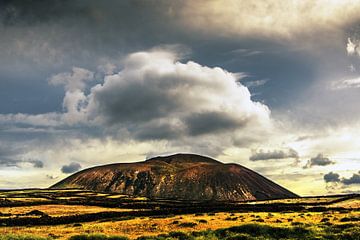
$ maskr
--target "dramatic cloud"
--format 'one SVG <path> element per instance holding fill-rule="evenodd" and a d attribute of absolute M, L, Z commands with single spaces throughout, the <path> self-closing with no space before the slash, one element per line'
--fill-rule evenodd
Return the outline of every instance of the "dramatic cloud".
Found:
<path fill-rule="evenodd" d="M 247 88 L 238 83 L 238 75 L 226 71 L 218 67 L 212 68 L 206 67 L 191 61 L 181 63 L 176 52 L 167 50 L 156 49 L 148 52 L 138 52 L 130 55 L 126 58 L 123 70 L 116 74 L 106 76 L 103 84 L 94 86 L 88 96 L 88 105 L 79 111 L 86 112 L 89 119 L 93 119 L 104 126 L 121 128 L 131 133 L 135 133 L 135 138 L 142 139 L 170 139 L 176 136 L 193 136 L 246 129 L 248 125 L 260 128 L 264 127 L 270 123 L 269 110 L 265 105 L 251 100 L 251 95 Z"/>
<path fill-rule="evenodd" d="M 12 158 L 8 158 L 0 157 L 0 166 L 3 165 L 7 167 L 14 167 L 23 168 L 24 164 L 30 164 L 35 168 L 42 168 L 44 167 L 44 163 L 42 161 L 36 160 L 27 160 Z"/>
<path fill-rule="evenodd" d="M 81 169 L 81 165 L 78 163 L 73 162 L 68 165 L 66 165 L 62 166 L 61 170 L 62 172 L 67 174 L 69 173 L 73 173 Z"/>
<path fill-rule="evenodd" d="M 330 160 L 330 159 L 323 156 L 324 155 L 320 153 L 315 157 L 311 158 L 304 167 L 305 168 L 309 168 L 315 166 L 324 166 L 333 164 L 336 163 Z"/>
<path fill-rule="evenodd" d="M 329 168 L 307 168 L 298 179 L 290 178 L 302 170 L 298 163 L 300 156 L 314 156 L 319 152 L 325 152 L 337 161 L 333 167 L 345 175 L 345 169 L 358 169 L 359 144 L 357 126 L 350 122 L 359 120 L 355 102 L 359 102 L 359 39 L 360 3 L 352 0 L 309 0 L 279 1 L 275 0 L 253 1 L 223 0 L 195 1 L 188 0 L 160 1 L 96 1 L 62 0 L 55 3 L 48 1 L 6 1 L 0 4 L 0 164 L 4 171 L 11 170 L 14 183 L 23 180 L 24 186 L 30 183 L 35 187 L 58 176 L 62 166 L 75 159 L 84 167 L 116 161 L 136 161 L 151 153 L 155 155 L 183 151 L 210 155 L 226 162 L 237 162 L 255 169 L 268 168 L 264 174 L 271 174 L 275 181 L 283 177 L 281 184 L 304 194 L 325 192 L 324 181 L 319 173 Z M 169 47 L 142 52 L 158 44 L 175 44 L 190 46 L 191 51 Z M 261 160 L 294 158 L 296 164 L 290 165 L 288 161 L 273 161 L 265 166 Z M 355 187 L 356 176 L 346 175 L 349 185 L 338 183 L 342 187 Z M 39 174 L 36 183 L 23 177 L 27 173 Z M 296 142 L 295 137 L 304 135 L 313 137 Z M 277 148 L 286 145 L 297 150 Z M 320 163 L 309 160 L 309 167 Z M 266 146 L 266 150 L 260 150 L 258 146 Z M 269 105 L 273 113 L 270 119 Z"/>
<path fill-rule="evenodd" d="M 340 182 L 340 175 L 336 173 L 330 172 L 326 174 L 325 173 L 324 177 L 323 177 L 326 183 L 333 182 Z"/>
<path fill-rule="evenodd" d="M 282 150 L 266 151 L 265 151 L 261 149 L 257 151 L 253 151 L 252 155 L 250 156 L 249 160 L 254 161 L 268 160 L 275 159 L 297 158 L 299 157 L 298 153 L 293 149 L 289 149 L 286 151 Z"/>
<path fill-rule="evenodd" d="M 270 111 L 266 105 L 252 100 L 248 88 L 243 85 L 239 81 L 244 74 L 238 73 L 232 73 L 218 67 L 210 68 L 191 61 L 181 62 L 179 50 L 179 46 L 168 46 L 164 48 L 155 48 L 149 51 L 137 52 L 126 56 L 121 62 L 121 71 L 115 74 L 110 70 L 100 83 L 94 86 L 90 85 L 96 73 L 82 68 L 72 68 L 71 72 L 56 74 L 49 78 L 49 84 L 54 85 L 64 85 L 63 112 L 52 112 L 40 114 L 0 114 L 0 123 L 13 131 L 27 131 L 46 134 L 52 132 L 61 133 L 65 137 L 85 138 L 89 136 L 104 139 L 109 137 L 118 141 L 168 141 L 170 147 L 181 147 L 200 153 L 210 154 L 215 156 L 227 147 L 232 145 L 243 146 L 258 141 L 272 129 L 272 121 L 270 117 Z"/>
<path fill-rule="evenodd" d="M 209 1 L 186 1 L 180 12 L 182 18 L 185 23 L 199 31 L 209 32 L 218 34 L 234 36 L 242 35 L 258 35 L 282 38 L 290 38 L 299 33 L 307 33 L 316 32 L 320 30 L 334 30 L 351 23 L 360 18 L 358 14 L 360 7 L 358 2 L 350 0 L 339 0 L 335 1 L 319 0 L 315 1 L 311 0 L 283 1 L 272 0 L 260 1 L 245 1 L 229 0 L 225 1 L 221 0 L 213 0 Z"/>
<path fill-rule="evenodd" d="M 360 184 L 360 170 L 358 173 L 354 173 L 350 178 L 344 178 L 340 181 L 344 184 L 347 185 L 357 184 Z"/>
<path fill-rule="evenodd" d="M 0 144 L 2 144 L 2 146 L 0 146 L 0 165 L 3 165 L 9 167 L 15 167 L 22 168 L 23 164 L 30 164 L 35 168 L 42 168 L 44 167 L 44 163 L 42 161 L 38 160 L 32 160 L 27 158 L 23 156 L 22 155 L 26 148 L 22 147 L 20 147 L 14 144 L 10 145 L 6 143 L 0 141 Z"/>

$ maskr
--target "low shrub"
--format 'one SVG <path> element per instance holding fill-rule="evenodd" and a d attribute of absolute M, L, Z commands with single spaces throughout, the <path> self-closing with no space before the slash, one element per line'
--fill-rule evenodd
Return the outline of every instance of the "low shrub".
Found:
<path fill-rule="evenodd" d="M 208 223 L 208 221 L 204 219 L 201 219 L 197 221 L 200 223 Z"/>
<path fill-rule="evenodd" d="M 191 222 L 182 222 L 184 223 L 179 223 L 178 226 L 183 227 L 193 227 L 197 225 L 197 223 Z"/>
<path fill-rule="evenodd" d="M 360 221 L 360 217 L 343 217 L 345 218 L 341 218 L 340 221 L 341 222 L 345 222 L 356 221 Z"/>
<path fill-rule="evenodd" d="M 168 235 L 171 237 L 175 239 L 182 240 L 191 240 L 194 238 L 190 236 L 183 232 L 175 231 L 177 232 L 170 232 Z"/>
<path fill-rule="evenodd" d="M 126 237 L 122 236 L 109 236 L 101 234 L 82 234 L 80 235 L 71 236 L 69 239 L 70 240 L 130 240 Z"/>
<path fill-rule="evenodd" d="M 229 236 L 233 233 L 247 234 L 253 237 L 263 236 L 263 237 L 279 239 L 282 238 L 300 238 L 304 239 L 311 234 L 310 230 L 304 229 L 306 228 L 296 227 L 289 228 L 283 227 L 275 227 L 267 225 L 249 224 L 232 227 L 225 229 L 214 230 L 220 239 Z"/>

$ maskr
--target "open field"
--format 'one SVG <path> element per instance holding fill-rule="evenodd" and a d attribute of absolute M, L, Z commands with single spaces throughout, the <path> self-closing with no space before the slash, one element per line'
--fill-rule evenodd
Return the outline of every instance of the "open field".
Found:
<path fill-rule="evenodd" d="M 350 195 L 304 198 L 239 203 L 154 200 L 143 198 L 133 198 L 123 195 L 102 193 L 80 190 L 44 190 L 34 189 L 19 191 L 0 191 L 0 231 L 1 239 L 17 239 L 8 237 L 12 234 L 54 239 L 67 239 L 76 235 L 87 234 L 102 234 L 110 236 L 122 236 L 132 239 L 278 239 L 360 239 L 360 195 Z M 76 239 L 87 239 L 83 236 Z M 153 236 L 153 238 L 147 238 L 143 236 Z M 104 239 L 103 236 L 96 239 Z"/>

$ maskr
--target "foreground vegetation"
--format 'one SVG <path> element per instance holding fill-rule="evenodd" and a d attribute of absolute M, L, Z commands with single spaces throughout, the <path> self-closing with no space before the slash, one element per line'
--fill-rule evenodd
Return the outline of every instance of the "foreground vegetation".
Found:
<path fill-rule="evenodd" d="M 360 196 L 356 195 L 304 198 L 242 203 L 213 203 L 183 202 L 164 200 L 152 200 L 144 198 L 129 198 L 128 196 L 79 190 L 28 190 L 26 191 L 16 191 L 0 192 L 0 240 L 38 240 L 42 239 L 99 240 L 105 239 L 112 240 L 136 239 L 143 240 L 173 240 L 177 239 L 181 240 L 254 239 L 355 239 L 360 240 Z"/>
<path fill-rule="evenodd" d="M 135 239 L 140 240 L 203 240 L 207 239 L 212 240 L 245 240 L 276 239 L 319 239 L 329 240 L 334 239 L 360 240 L 360 229 L 359 225 L 353 224 L 331 225 L 321 225 L 316 227 L 316 231 L 313 227 L 304 226 L 286 227 L 279 227 L 257 224 L 245 224 L 238 226 L 214 230 L 198 231 L 189 232 L 187 233 L 179 231 L 166 234 L 162 234 L 155 236 L 141 236 Z M 129 238 L 122 236 L 109 236 L 101 234 L 84 234 L 70 237 L 69 240 L 128 240 Z M 0 237 L 0 240 L 39 240 L 52 239 L 50 238 L 46 238 L 26 236 L 16 235 L 7 235 Z"/>

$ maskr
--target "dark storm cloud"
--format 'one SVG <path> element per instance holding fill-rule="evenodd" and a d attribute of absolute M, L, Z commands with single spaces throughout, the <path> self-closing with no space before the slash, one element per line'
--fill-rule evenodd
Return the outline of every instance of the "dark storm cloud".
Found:
<path fill-rule="evenodd" d="M 41 24 L 53 21 L 56 21 L 62 18 L 70 17 L 74 17 L 83 15 L 86 11 L 85 5 L 77 4 L 70 4 L 74 1 L 66 0 L 52 0 L 51 2 L 44 0 L 27 0 L 23 1 L 19 0 L 5 0 L 0 3 L 2 8 L 0 10 L 0 15 L 1 23 L 6 26 L 23 25 L 28 25 Z"/>
<path fill-rule="evenodd" d="M 345 185 L 347 185 L 360 184 L 360 170 L 358 173 L 354 173 L 351 177 L 347 178 L 340 178 L 340 175 L 336 173 L 331 172 L 327 174 L 324 175 L 324 179 L 326 183 L 334 182 L 337 183 L 341 183 Z"/>
<path fill-rule="evenodd" d="M 183 18 L 192 18 L 181 14 L 185 8 L 189 8 L 192 3 L 184 1 L 142 1 L 138 0 L 130 1 L 84 1 L 57 0 L 53 1 L 3 1 L 0 7 L 4 28 L 0 29 L 0 68 L 4 68 L 0 72 L 0 109 L 5 112 L 15 113 L 19 112 L 36 113 L 50 111 L 61 111 L 61 103 L 62 93 L 58 88 L 46 86 L 45 79 L 55 73 L 65 71 L 73 67 L 81 67 L 94 71 L 99 62 L 104 59 L 116 60 L 128 53 L 149 48 L 161 44 L 181 43 L 194 49 L 192 59 L 200 63 L 211 66 L 219 66 L 233 72 L 244 71 L 252 73 L 247 81 L 251 84 L 261 85 L 264 81 L 258 79 L 276 79 L 261 87 L 261 95 L 252 96 L 256 100 L 266 100 L 271 107 L 296 101 L 295 93 L 307 86 L 303 79 L 311 79 L 313 65 L 310 57 L 306 59 L 295 57 L 293 51 L 284 48 L 284 44 L 278 44 L 273 41 L 262 38 L 246 37 L 241 38 L 225 37 L 221 34 L 209 34 L 204 31 L 195 31 L 188 25 L 184 25 Z M 246 49 L 247 54 L 235 57 L 224 52 L 238 51 Z M 137 116 L 142 117 L 141 108 Z M 253 59 L 249 61 L 249 52 Z M 274 97 L 275 90 L 278 94 Z M 282 70 L 278 71 L 280 65 Z M 14 77 L 15 72 L 18 76 Z"/>
<path fill-rule="evenodd" d="M 147 79 L 149 85 L 146 88 L 142 83 L 138 83 L 127 78 L 128 84 L 123 86 L 113 86 L 113 88 L 104 89 L 103 91 L 97 91 L 95 96 L 97 103 L 101 104 L 100 110 L 103 116 L 106 116 L 108 123 L 115 124 L 120 122 L 125 123 L 143 122 L 166 116 L 172 109 L 176 109 L 178 105 L 177 99 L 172 98 L 167 92 L 160 88 L 156 80 L 151 77 Z"/>
<path fill-rule="evenodd" d="M 160 39 L 164 37 L 164 32 L 166 32 L 166 38 L 175 40 L 175 35 L 179 35 L 180 28 L 174 29 L 173 18 L 168 14 L 168 10 L 172 7 L 177 5 L 177 2 L 161 1 L 95 1 L 80 1 L 76 0 L 72 1 L 68 0 L 62 1 L 56 0 L 54 1 L 6 1 L 0 4 L 0 19 L 5 28 L 15 31 L 13 34 L 25 37 L 31 35 L 36 39 L 44 41 L 39 45 L 30 40 L 29 51 L 35 47 L 43 47 L 47 44 L 55 50 L 71 50 L 67 47 L 79 46 L 81 48 L 72 48 L 73 54 L 70 52 L 63 53 L 71 56 L 75 56 L 80 53 L 87 55 L 95 53 L 100 55 L 104 53 L 108 54 L 122 52 L 132 49 L 147 47 L 159 44 Z M 51 30 L 50 32 L 39 32 L 46 29 Z M 41 38 L 46 35 L 49 38 Z M 33 31 L 22 31 L 24 29 Z"/>
<path fill-rule="evenodd" d="M 163 139 L 172 140 L 177 138 L 182 135 L 181 134 L 181 130 L 177 128 L 177 127 L 167 123 L 159 123 L 157 122 L 153 124 L 149 124 L 149 126 L 146 124 L 141 128 L 137 130 L 134 134 L 135 139 L 142 141 L 151 140 L 165 140 Z"/>
<path fill-rule="evenodd" d="M 225 114 L 227 113 L 219 112 L 207 112 L 203 113 L 196 113 L 190 116 L 185 119 L 185 123 L 187 126 L 189 134 L 194 136 L 209 133 L 220 132 L 224 131 L 238 128 L 243 127 L 246 123 L 246 121 L 242 122 L 237 119 L 235 119 L 231 116 Z"/>
<path fill-rule="evenodd" d="M 249 160 L 254 161 L 268 160 L 275 159 L 295 158 L 296 158 L 300 157 L 299 156 L 297 152 L 293 149 L 289 149 L 286 151 L 281 150 L 267 151 L 261 149 L 257 151 L 253 151 L 252 155 L 250 156 Z"/>
<path fill-rule="evenodd" d="M 344 184 L 347 185 L 357 184 L 360 184 L 360 170 L 358 173 L 354 173 L 350 178 L 344 178 L 340 181 Z"/>
<path fill-rule="evenodd" d="M 127 53 L 152 47 L 156 45 L 181 42 L 186 43 L 186 39 L 191 36 L 173 25 L 172 17 L 167 14 L 170 6 L 177 5 L 166 1 L 91 1 L 71 0 L 37 1 L 25 0 L 27 1 L 0 1 L 0 113 L 41 113 L 53 111 L 61 111 L 61 104 L 62 92 L 60 88 L 47 86 L 46 79 L 54 73 L 66 71 L 73 67 L 82 67 L 94 71 L 102 61 L 111 59 L 115 62 Z"/>
<path fill-rule="evenodd" d="M 23 149 L 22 149 L 18 147 L 12 146 L 3 142 L 2 143 L 1 142 L 2 146 L 0 144 L 0 165 L 2 165 L 8 167 L 18 166 L 18 164 L 22 162 L 19 157 L 19 153 L 21 153 Z"/>
<path fill-rule="evenodd" d="M 19 160 L 10 158 L 0 157 L 0 165 L 8 167 L 11 167 L 18 166 L 18 163 L 22 161 Z"/>
<path fill-rule="evenodd" d="M 73 162 L 68 165 L 66 165 L 62 166 L 61 171 L 64 173 L 72 173 L 77 171 L 81 169 L 81 165 L 79 163 Z"/>
<path fill-rule="evenodd" d="M 15 167 L 22 168 L 22 164 L 27 163 L 28 163 L 32 164 L 34 168 L 42 168 L 44 167 L 44 163 L 42 161 L 38 160 L 23 160 L 16 158 L 18 156 L 8 157 L 9 158 L 0 156 L 0 166 L 11 167 Z"/>
<path fill-rule="evenodd" d="M 319 153 L 316 157 L 311 158 L 304 167 L 305 168 L 309 168 L 315 166 L 324 166 L 334 164 L 335 162 L 330 160 L 330 159 L 326 157 L 325 158 L 323 154 Z"/>
<path fill-rule="evenodd" d="M 326 174 L 325 174 L 323 178 L 324 178 L 324 181 L 328 183 L 329 182 L 340 182 L 340 175 L 336 173 L 330 172 Z"/>
<path fill-rule="evenodd" d="M 18 148 L 14 147 L 2 142 L 0 142 L 1 143 L 0 148 L 0 157 L 4 158 L 15 155 L 18 151 Z"/>

